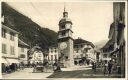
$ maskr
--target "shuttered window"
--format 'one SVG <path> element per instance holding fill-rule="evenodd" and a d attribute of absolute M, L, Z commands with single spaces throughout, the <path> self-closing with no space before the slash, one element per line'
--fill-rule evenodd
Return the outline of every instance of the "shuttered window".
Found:
<path fill-rule="evenodd" d="M 6 44 L 2 44 L 2 53 L 6 53 L 5 54 L 7 53 L 7 49 L 5 48 L 7 48 Z"/>
<path fill-rule="evenodd" d="M 15 51 L 13 50 L 15 50 L 14 46 L 10 46 L 10 53 L 11 55 L 15 55 Z"/>
<path fill-rule="evenodd" d="M 2 28 L 2 37 L 5 38 L 6 38 L 6 30 Z"/>

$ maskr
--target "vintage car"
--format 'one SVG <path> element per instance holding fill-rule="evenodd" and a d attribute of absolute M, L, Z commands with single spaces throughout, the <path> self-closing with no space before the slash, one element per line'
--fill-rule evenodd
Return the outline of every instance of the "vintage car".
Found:
<path fill-rule="evenodd" d="M 38 65 L 35 67 L 34 66 L 33 72 L 43 72 L 44 68 L 44 66 Z"/>

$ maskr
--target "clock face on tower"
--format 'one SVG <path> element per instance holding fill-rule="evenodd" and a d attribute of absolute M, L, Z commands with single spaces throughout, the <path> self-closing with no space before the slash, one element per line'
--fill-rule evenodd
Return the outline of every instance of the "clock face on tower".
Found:
<path fill-rule="evenodd" d="M 66 42 L 62 42 L 61 44 L 60 42 L 60 49 L 63 50 L 66 48 L 67 48 L 67 43 Z"/>
<path fill-rule="evenodd" d="M 70 23 L 67 23 L 66 26 L 67 29 L 70 29 L 71 25 Z"/>

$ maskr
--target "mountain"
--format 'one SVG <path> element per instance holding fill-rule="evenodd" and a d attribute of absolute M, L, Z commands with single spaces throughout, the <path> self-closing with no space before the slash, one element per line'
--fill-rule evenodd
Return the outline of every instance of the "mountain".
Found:
<path fill-rule="evenodd" d="M 36 23 L 31 20 L 31 19 L 24 15 L 20 13 L 7 4 L 8 3 L 2 2 L 2 16 L 4 16 L 4 22 L 3 24 L 15 30 L 20 33 L 19 35 L 19 39 L 20 39 L 26 43 L 32 46 L 36 44 L 37 44 L 43 49 L 47 49 L 49 46 L 57 43 L 57 33 L 54 31 L 47 28 L 43 28 L 43 25 L 42 27 L 40 26 Z"/>
<path fill-rule="evenodd" d="M 96 48 L 99 49 L 103 47 L 108 41 L 109 40 L 102 40 L 100 41 L 95 43 Z"/>

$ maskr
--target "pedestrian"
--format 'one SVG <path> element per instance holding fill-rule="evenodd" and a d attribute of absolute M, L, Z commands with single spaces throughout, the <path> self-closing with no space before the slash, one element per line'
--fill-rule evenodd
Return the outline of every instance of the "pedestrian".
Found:
<path fill-rule="evenodd" d="M 94 62 L 94 73 L 96 73 L 96 62 Z"/>
<path fill-rule="evenodd" d="M 86 61 L 88 66 L 90 64 L 90 60 L 88 59 Z"/>
<path fill-rule="evenodd" d="M 110 75 L 112 71 L 113 63 L 112 65 L 112 61 L 111 59 L 108 63 L 108 74 Z"/>
<path fill-rule="evenodd" d="M 12 72 L 11 65 L 7 65 L 6 69 L 7 71 L 7 73 L 11 73 Z"/>
<path fill-rule="evenodd" d="M 92 60 L 92 69 L 95 74 L 96 72 L 96 62 L 93 62 Z"/>
<path fill-rule="evenodd" d="M 48 64 L 49 64 L 47 60 L 45 59 L 43 63 L 44 68 L 44 72 L 47 72 Z"/>
<path fill-rule="evenodd" d="M 4 63 L 2 63 L 2 73 L 5 73 L 6 71 L 5 67 L 6 69 L 6 67 Z"/>
<path fill-rule="evenodd" d="M 106 59 L 103 64 L 103 70 L 104 76 L 107 72 L 107 69 L 108 65 Z"/>
<path fill-rule="evenodd" d="M 4 72 L 9 73 L 9 66 L 8 64 L 5 68 L 6 71 Z"/>
<path fill-rule="evenodd" d="M 113 63 L 112 72 L 116 73 L 117 71 L 117 62 L 116 61 Z"/>
<path fill-rule="evenodd" d="M 57 65 L 57 69 L 56 70 L 57 72 L 61 72 L 61 68 L 60 64 L 62 63 L 58 62 Z"/>
<path fill-rule="evenodd" d="M 55 60 L 55 63 L 53 65 L 53 70 L 56 71 L 57 67 L 57 62 Z"/>
<path fill-rule="evenodd" d="M 21 62 L 21 66 L 20 64 L 22 71 L 24 68 L 24 64 L 25 63 Z"/>
<path fill-rule="evenodd" d="M 11 71 L 14 72 L 15 72 L 15 64 L 13 62 L 10 66 Z"/>
<path fill-rule="evenodd" d="M 74 61 L 74 64 L 77 65 L 77 61 Z"/>
<path fill-rule="evenodd" d="M 33 72 L 36 72 L 37 64 L 35 63 L 33 63 Z"/>

